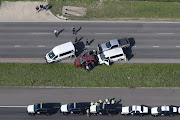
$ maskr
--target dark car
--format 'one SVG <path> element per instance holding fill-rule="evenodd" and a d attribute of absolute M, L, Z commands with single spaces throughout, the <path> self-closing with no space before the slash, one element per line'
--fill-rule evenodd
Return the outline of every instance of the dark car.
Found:
<path fill-rule="evenodd" d="M 72 113 L 77 114 L 85 114 L 86 113 L 86 109 L 89 109 L 90 107 L 90 102 L 81 102 L 79 103 L 72 103 L 66 104 L 61 106 L 61 112 L 64 114 L 68 114 Z"/>
<path fill-rule="evenodd" d="M 61 105 L 60 103 L 39 103 L 34 105 L 30 105 L 27 107 L 27 111 L 29 115 L 44 114 L 49 116 L 49 115 L 57 113 L 58 110 L 60 109 Z"/>
<path fill-rule="evenodd" d="M 95 55 L 86 55 L 88 56 L 84 55 L 86 56 L 82 56 L 76 59 L 75 58 L 75 63 L 76 67 L 81 67 L 86 68 L 88 66 L 89 67 L 90 65 L 93 69 L 95 65 L 98 61 L 96 59 Z"/>

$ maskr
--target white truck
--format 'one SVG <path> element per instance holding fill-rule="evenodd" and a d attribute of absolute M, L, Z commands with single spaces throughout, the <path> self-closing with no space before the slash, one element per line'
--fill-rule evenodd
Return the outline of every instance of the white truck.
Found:
<path fill-rule="evenodd" d="M 118 48 L 111 49 L 98 54 L 97 56 L 99 63 L 99 64 L 103 64 L 110 65 L 110 63 L 121 60 L 125 60 L 126 62 L 126 56 L 123 51 L 121 47 L 116 47 Z"/>

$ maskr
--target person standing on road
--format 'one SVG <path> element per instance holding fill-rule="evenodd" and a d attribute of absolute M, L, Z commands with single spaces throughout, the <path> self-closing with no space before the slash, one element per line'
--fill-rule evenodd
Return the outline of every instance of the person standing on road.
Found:
<path fill-rule="evenodd" d="M 54 31 L 55 36 L 58 37 L 58 30 L 56 28 Z"/>
<path fill-rule="evenodd" d="M 76 28 L 74 26 L 72 30 L 73 32 L 74 35 L 76 32 Z"/>

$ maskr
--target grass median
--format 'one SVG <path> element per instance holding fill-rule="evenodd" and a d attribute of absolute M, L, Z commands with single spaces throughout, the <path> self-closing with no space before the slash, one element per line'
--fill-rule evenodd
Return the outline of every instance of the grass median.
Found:
<path fill-rule="evenodd" d="M 34 63 L 30 64 L 24 63 L 25 64 L 19 63 L 0 63 L 0 86 L 56 86 L 79 87 L 180 87 L 180 64 L 123 64 L 114 64 L 111 66 L 97 66 L 92 70 L 88 72 L 82 68 L 77 68 L 73 65 L 75 64 L 63 63 L 47 64 L 43 63 L 39 64 Z"/>
<path fill-rule="evenodd" d="M 54 15 L 58 14 L 61 15 L 62 10 L 62 6 L 70 6 L 85 7 L 87 8 L 87 12 L 85 16 L 83 17 L 68 17 L 71 19 L 111 19 L 109 20 L 116 19 L 180 19 L 180 13 L 179 15 L 180 8 L 180 4 L 177 2 L 150 2 L 147 0 L 149 2 L 141 1 L 130 1 L 110 0 L 105 0 L 102 2 L 97 1 L 99 0 L 60 0 L 52 1 L 54 0 L 49 0 L 49 3 L 53 6 L 51 10 Z"/>

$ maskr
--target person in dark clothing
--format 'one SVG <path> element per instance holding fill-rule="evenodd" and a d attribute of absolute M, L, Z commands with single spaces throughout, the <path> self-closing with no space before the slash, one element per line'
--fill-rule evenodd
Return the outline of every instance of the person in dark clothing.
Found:
<path fill-rule="evenodd" d="M 40 8 L 42 11 L 44 7 L 41 3 Z"/>
<path fill-rule="evenodd" d="M 76 28 L 74 26 L 72 32 L 73 30 L 73 34 L 75 34 L 76 30 Z"/>
<path fill-rule="evenodd" d="M 86 46 L 90 45 L 89 44 L 88 39 L 86 39 Z"/>
<path fill-rule="evenodd" d="M 39 12 L 39 8 L 40 7 L 36 6 L 36 11 Z"/>

